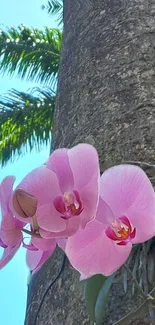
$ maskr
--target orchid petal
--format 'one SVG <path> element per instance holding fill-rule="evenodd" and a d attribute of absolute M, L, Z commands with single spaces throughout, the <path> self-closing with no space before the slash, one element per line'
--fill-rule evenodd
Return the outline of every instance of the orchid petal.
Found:
<path fill-rule="evenodd" d="M 25 177 L 18 186 L 17 188 L 22 189 L 29 193 L 35 197 L 37 198 L 39 205 L 48 203 L 52 201 L 56 195 L 60 194 L 60 190 L 57 177 L 54 172 L 50 170 L 44 166 L 42 166 L 35 169 L 26 176 Z"/>
<path fill-rule="evenodd" d="M 26 257 L 26 261 L 28 266 L 30 270 L 34 270 L 36 268 L 40 261 L 42 257 L 43 253 L 43 251 L 41 250 L 34 251 L 30 250 L 27 250 Z"/>
<path fill-rule="evenodd" d="M 81 225 L 82 228 L 84 228 L 89 221 L 96 217 L 96 214 L 98 202 L 98 186 L 99 186 L 98 182 L 98 178 L 96 174 L 94 174 L 91 179 L 89 183 L 84 186 L 80 191 L 80 199 L 82 203 L 82 207 L 83 209 L 80 215 Z"/>
<path fill-rule="evenodd" d="M 116 218 L 123 216 L 127 217 L 134 228 L 136 228 L 136 234 L 134 242 L 143 242 L 147 240 L 153 236 L 155 232 L 155 196 L 153 188 L 147 176 L 142 169 L 136 166 L 128 165 L 120 165 L 109 169 L 102 174 L 101 179 L 101 183 L 100 194 L 103 200 L 109 205 L 113 212 Z"/>
<path fill-rule="evenodd" d="M 58 232 L 47 231 L 41 228 L 40 229 L 39 231 L 41 236 L 42 237 L 46 239 L 53 238 L 57 238 L 66 237 L 64 238 L 71 236 L 77 232 L 75 231 L 78 231 L 80 223 L 80 219 L 79 216 L 75 216 L 67 220 L 64 220 L 66 226 L 65 230 Z"/>
<path fill-rule="evenodd" d="M 12 247 L 8 247 L 4 249 L 3 254 L 0 260 L 0 269 L 4 267 L 14 256 L 19 248 L 19 246 L 16 246 Z"/>
<path fill-rule="evenodd" d="M 112 211 L 109 206 L 101 197 L 100 195 L 99 200 L 96 216 L 96 219 L 106 225 L 110 225 L 115 219 L 115 217 Z"/>
<path fill-rule="evenodd" d="M 61 249 L 65 251 L 67 240 L 66 238 L 57 238 L 56 241 L 58 245 Z"/>
<path fill-rule="evenodd" d="M 57 149 L 52 153 L 47 162 L 46 166 L 50 169 L 55 172 L 59 180 L 59 183 L 62 194 L 63 193 L 67 191 L 69 191 L 73 189 L 74 183 L 73 174 L 70 165 L 68 155 L 68 149 Z"/>
<path fill-rule="evenodd" d="M 73 174 L 74 182 L 74 188 L 78 191 L 81 189 L 91 181 L 92 177 L 95 177 L 96 181 L 98 181 L 99 173 L 99 168 L 98 155 L 96 149 L 92 146 L 88 144 L 80 144 L 67 151 L 69 152 L 68 153 L 69 161 Z M 81 199 L 81 194 L 80 197 Z"/>
<path fill-rule="evenodd" d="M 98 274 L 103 274 L 108 276 L 115 272 L 120 266 L 124 264 L 128 257 L 131 251 L 132 245 L 133 244 L 129 243 L 125 246 L 119 246 L 105 235 L 105 226 L 101 223 L 95 220 L 88 224 L 84 230 L 80 230 L 73 236 L 68 239 L 67 242 L 65 251 L 73 267 L 81 273 L 82 277 L 87 278 L 93 275 Z"/>
<path fill-rule="evenodd" d="M 48 258 L 51 256 L 55 248 L 54 246 L 54 249 L 53 249 L 49 251 L 43 251 L 43 253 L 39 263 L 36 267 L 37 268 L 33 269 L 32 275 L 33 274 L 39 271 Z"/>
<path fill-rule="evenodd" d="M 65 220 L 61 218 L 60 212 L 58 212 L 55 208 L 53 204 L 45 204 L 43 205 L 38 207 L 37 212 L 37 221 L 40 227 L 47 231 L 55 232 L 59 232 L 65 230 L 66 228 L 66 224 Z"/>
<path fill-rule="evenodd" d="M 18 186 L 17 189 L 22 189 L 24 190 L 35 197 L 38 201 L 38 206 L 48 203 L 53 201 L 54 197 L 60 193 L 60 190 L 57 177 L 54 172 L 43 166 L 40 167 L 35 169 L 26 176 Z M 15 212 L 15 214 L 19 220 L 25 221 L 25 217 L 24 219 L 17 214 Z M 26 222 L 32 223 L 32 217 L 31 219 L 30 217 L 26 219 Z"/>
<path fill-rule="evenodd" d="M 20 229 L 14 228 L 15 229 L 6 231 L 2 229 L 0 229 L 0 236 L 4 244 L 11 247 L 18 245 L 20 245 L 20 244 L 22 240 L 22 233 Z"/>
<path fill-rule="evenodd" d="M 21 229 L 26 225 L 26 223 L 16 218 L 14 218 L 15 220 L 15 227 Z"/>
<path fill-rule="evenodd" d="M 8 215 L 2 215 L 1 228 L 6 231 L 10 231 L 14 229 L 15 227 L 15 220 L 12 214 L 10 213 L 6 214 Z"/>
<path fill-rule="evenodd" d="M 33 237 L 31 241 L 34 246 L 39 249 L 43 251 L 51 250 L 51 248 L 56 247 L 56 243 L 55 239 L 51 238 L 53 239 L 49 239 L 37 238 Z"/>
<path fill-rule="evenodd" d="M 13 176 L 8 176 L 6 177 L 5 177 L 0 185 L 0 200 L 2 212 L 2 216 L 5 216 L 10 212 L 9 207 L 9 199 L 12 192 L 14 181 L 15 183 L 15 177 Z"/>
<path fill-rule="evenodd" d="M 10 210 L 9 204 L 9 200 L 11 195 L 13 186 L 15 179 L 15 177 L 13 176 L 9 176 L 5 178 L 4 179 L 0 185 L 0 200 L 2 215 L 1 228 L 4 230 L 10 230 L 14 228 L 15 226 L 15 222 L 12 214 Z"/>
<path fill-rule="evenodd" d="M 26 256 L 27 266 L 28 264 L 29 269 L 33 271 L 33 274 L 37 272 L 42 266 L 49 257 L 50 257 L 54 250 L 56 246 L 55 243 L 52 248 L 51 246 L 51 249 L 47 251 L 37 250 L 39 251 L 32 251 L 28 250 Z"/>

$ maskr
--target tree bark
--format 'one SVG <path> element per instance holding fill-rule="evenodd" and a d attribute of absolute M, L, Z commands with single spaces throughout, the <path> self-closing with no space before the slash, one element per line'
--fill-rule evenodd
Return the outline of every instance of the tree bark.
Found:
<path fill-rule="evenodd" d="M 133 160 L 153 162 L 155 155 L 154 131 L 155 127 L 155 1 L 136 0 L 64 0 L 64 34 L 55 119 L 53 134 L 53 149 L 60 147 L 70 147 L 80 142 L 85 142 L 93 144 L 99 152 L 101 171 L 110 166 L 123 161 Z M 37 324 L 67 325 L 90 324 L 83 299 L 83 289 L 78 281 L 79 277 L 77 273 L 69 268 L 67 263 L 59 279 L 47 295 L 39 314 Z M 32 281 L 29 295 L 26 325 L 33 325 L 33 318 L 41 298 L 52 277 L 57 274 L 62 262 L 60 253 L 56 252 L 52 258 L 47 262 L 40 272 Z M 106 318 L 102 323 L 108 325 L 122 317 L 139 303 L 139 299 L 131 297 L 131 290 L 126 295 L 123 290 L 123 284 L 114 284 L 110 295 Z M 135 320 L 127 324 L 138 325 L 149 325 L 150 321 L 147 315 L 141 319 Z"/>

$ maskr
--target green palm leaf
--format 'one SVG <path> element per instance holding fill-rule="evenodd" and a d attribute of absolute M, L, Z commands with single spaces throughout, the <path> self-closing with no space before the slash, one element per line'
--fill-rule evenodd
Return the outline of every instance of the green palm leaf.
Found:
<path fill-rule="evenodd" d="M 33 81 L 51 85 L 55 81 L 58 74 L 59 68 L 60 54 L 62 39 L 62 32 L 56 29 L 51 29 L 46 27 L 43 31 L 36 28 L 31 29 L 25 26 L 26 25 L 22 25 L 17 28 L 12 27 L 5 30 L 0 30 L 0 72 L 5 73 L 11 76 L 16 75 L 22 78 Z"/>
<path fill-rule="evenodd" d="M 1 96 L 0 99 L 0 160 L 3 166 L 9 159 L 14 160 L 16 155 L 23 155 L 28 149 L 32 150 L 35 146 L 37 150 L 40 150 L 43 145 L 48 144 L 51 138 L 51 134 L 52 122 L 55 104 L 55 93 L 48 88 L 43 89 L 35 88 L 30 93 L 20 92 L 14 89 L 8 92 L 7 96 Z"/>
<path fill-rule="evenodd" d="M 42 5 L 42 9 L 46 9 L 46 11 L 47 11 L 49 15 L 53 16 L 57 16 L 56 18 L 56 22 L 57 20 L 59 27 L 63 22 L 63 0 L 50 0 L 48 1 L 46 6 L 44 5 Z"/>

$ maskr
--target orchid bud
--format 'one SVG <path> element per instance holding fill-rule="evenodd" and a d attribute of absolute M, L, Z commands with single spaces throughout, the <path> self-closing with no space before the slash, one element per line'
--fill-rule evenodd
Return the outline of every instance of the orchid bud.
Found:
<path fill-rule="evenodd" d="M 14 194 L 13 197 L 13 206 L 15 210 L 19 216 L 25 218 L 29 217 L 33 217 L 35 215 L 37 208 L 37 202 L 38 204 L 36 197 L 35 197 L 32 195 L 21 189 L 17 189 Z"/>

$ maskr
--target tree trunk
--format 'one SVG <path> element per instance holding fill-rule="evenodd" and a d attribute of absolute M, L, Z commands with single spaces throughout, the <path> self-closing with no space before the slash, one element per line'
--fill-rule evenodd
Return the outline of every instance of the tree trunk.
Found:
<path fill-rule="evenodd" d="M 155 154 L 155 143 L 154 139 L 155 117 L 155 1 L 135 0 L 64 0 L 64 37 L 58 91 L 53 140 L 53 147 L 70 147 L 80 142 L 85 142 L 93 144 L 99 152 L 101 169 L 103 170 L 109 166 L 123 161 L 136 160 L 149 162 L 154 160 Z M 90 324 L 83 300 L 83 289 L 78 282 L 79 275 L 66 265 L 60 277 L 47 295 L 39 314 L 37 324 L 67 325 Z M 59 252 L 56 252 L 39 273 L 32 281 L 29 295 L 26 325 L 33 325 L 34 314 L 44 292 L 49 283 L 61 267 L 62 259 Z M 137 298 L 133 299 L 130 291 L 125 295 L 122 284 L 114 284 L 110 297 L 107 314 L 104 324 L 108 325 L 122 317 L 138 303 Z M 127 324 L 138 325 L 151 324 L 147 316 Z"/>

